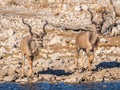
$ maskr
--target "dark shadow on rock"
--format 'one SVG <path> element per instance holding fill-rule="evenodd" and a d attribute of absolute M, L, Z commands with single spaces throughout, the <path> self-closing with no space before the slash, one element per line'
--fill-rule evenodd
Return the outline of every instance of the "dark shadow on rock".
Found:
<path fill-rule="evenodd" d="M 38 74 L 50 74 L 58 76 L 62 76 L 63 75 L 67 76 L 73 74 L 73 72 L 67 72 L 64 70 L 56 70 L 50 69 L 48 68 L 47 70 L 39 71 Z"/>
<path fill-rule="evenodd" d="M 103 62 L 99 64 L 96 66 L 96 70 L 100 69 L 104 69 L 117 67 L 119 68 L 120 66 L 120 62 L 114 62 L 116 61 L 112 62 Z"/>

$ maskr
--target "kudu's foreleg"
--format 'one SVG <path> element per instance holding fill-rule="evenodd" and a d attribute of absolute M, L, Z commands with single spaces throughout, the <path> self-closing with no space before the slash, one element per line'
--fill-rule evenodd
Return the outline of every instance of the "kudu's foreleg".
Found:
<path fill-rule="evenodd" d="M 79 57 L 79 52 L 80 50 L 78 46 L 76 44 L 76 62 L 75 60 L 76 67 L 78 67 L 78 63 Z"/>

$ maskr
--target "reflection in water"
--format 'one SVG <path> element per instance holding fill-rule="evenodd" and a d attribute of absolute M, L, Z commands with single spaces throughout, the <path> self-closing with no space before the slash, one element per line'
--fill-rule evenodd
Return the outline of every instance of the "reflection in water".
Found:
<path fill-rule="evenodd" d="M 81 84 L 67 84 L 60 82 L 62 83 L 52 84 L 51 84 L 47 82 L 43 82 L 43 83 L 27 84 L 23 84 L 11 83 L 1 83 L 0 86 L 0 90 L 120 90 L 120 82 L 107 82 L 95 83 Z"/>

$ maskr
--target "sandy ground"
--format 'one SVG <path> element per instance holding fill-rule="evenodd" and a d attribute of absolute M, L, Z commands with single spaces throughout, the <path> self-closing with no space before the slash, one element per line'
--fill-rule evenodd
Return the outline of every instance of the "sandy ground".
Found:
<path fill-rule="evenodd" d="M 74 44 L 71 46 L 70 40 L 71 42 L 71 38 L 75 39 L 76 33 L 69 31 L 64 31 L 52 30 L 47 28 L 47 36 L 45 39 L 45 46 L 42 50 L 43 55 L 44 57 L 39 58 L 39 57 L 35 60 L 34 61 L 33 70 L 34 68 L 34 76 L 29 80 L 27 77 L 21 78 L 21 66 L 22 66 L 21 62 L 21 58 L 17 58 L 16 60 L 16 57 L 18 54 L 9 56 L 10 57 L 1 57 L 0 62 L 0 81 L 3 82 L 20 82 L 18 83 L 27 82 L 41 82 L 46 81 L 55 83 L 56 82 L 75 83 L 93 82 L 108 81 L 119 81 L 120 79 L 120 36 L 113 37 L 107 36 L 101 36 L 101 38 L 102 42 L 99 44 L 99 48 L 96 50 L 95 55 L 95 59 L 92 65 L 93 71 L 88 71 L 86 70 L 88 61 L 86 60 L 82 60 L 84 61 L 79 60 L 79 66 L 76 70 L 75 63 L 75 44 Z M 15 11 L 0 9 L 1 19 L 2 21 L 2 17 L 10 19 L 12 18 L 10 16 L 17 18 L 20 20 L 20 17 L 18 16 L 23 16 L 29 18 L 38 19 L 39 15 L 41 15 L 41 12 L 37 13 L 39 12 L 33 13 L 35 12 L 29 13 L 30 12 L 25 13 L 18 11 L 20 12 L 13 10 Z M 69 44 L 65 46 L 64 46 L 58 43 L 58 44 L 47 45 L 47 41 L 48 43 L 52 35 L 56 37 L 53 38 L 57 38 L 57 36 L 65 38 L 69 41 L 65 41 Z M 2 33 L 5 32 L 4 30 L 9 28 L 11 26 L 1 26 L 1 28 L 0 28 Z M 29 68 L 27 66 L 26 68 L 26 75 Z M 81 66 L 85 67 L 84 68 L 83 70 Z M 16 29 L 15 29 L 11 27 L 14 30 L 18 30 Z M 18 32 L 20 32 L 19 29 Z M 19 50 L 19 49 L 20 48 L 16 49 Z"/>

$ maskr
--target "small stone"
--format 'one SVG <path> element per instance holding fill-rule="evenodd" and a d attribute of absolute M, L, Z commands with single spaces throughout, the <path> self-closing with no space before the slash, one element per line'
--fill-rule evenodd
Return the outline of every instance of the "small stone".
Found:
<path fill-rule="evenodd" d="M 32 81 L 33 82 L 37 82 L 39 79 L 36 77 L 34 77 Z"/>
<path fill-rule="evenodd" d="M 101 38 L 100 41 L 102 43 L 106 43 L 107 41 L 107 39 L 103 38 Z"/>
<path fill-rule="evenodd" d="M 71 78 L 67 78 L 65 81 L 65 83 L 76 83 L 77 82 L 77 78 L 75 76 Z"/>
<path fill-rule="evenodd" d="M 8 75 L 11 76 L 11 75 L 15 75 L 15 69 L 14 71 L 11 67 L 8 71 Z"/>
<path fill-rule="evenodd" d="M 11 29 L 7 31 L 8 35 L 11 36 L 14 34 L 14 31 Z"/>
<path fill-rule="evenodd" d="M 0 70 L 0 77 L 5 77 L 3 76 L 7 75 L 7 70 L 3 71 L 5 70 Z"/>
<path fill-rule="evenodd" d="M 15 82 L 19 82 L 23 83 L 28 82 L 28 78 L 19 79 L 21 78 L 17 79 L 16 78 Z"/>
<path fill-rule="evenodd" d="M 5 81 L 9 82 L 14 80 L 14 75 L 12 76 L 6 76 L 2 79 Z"/>

